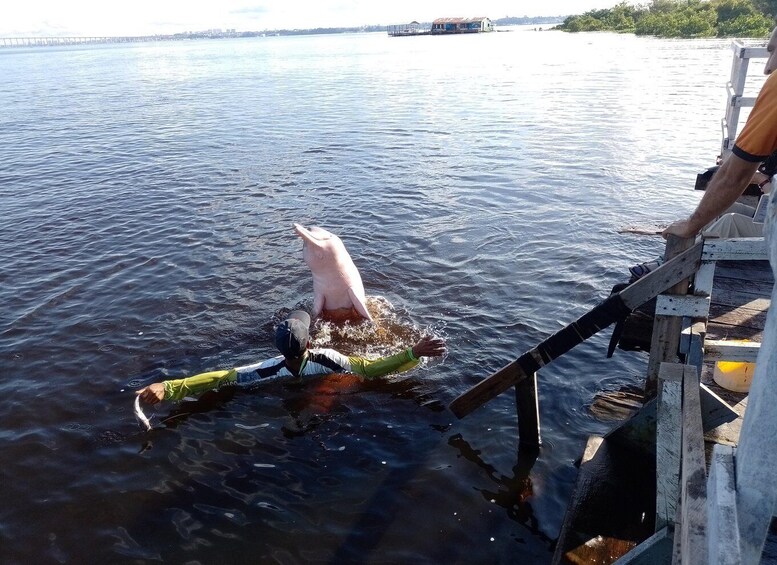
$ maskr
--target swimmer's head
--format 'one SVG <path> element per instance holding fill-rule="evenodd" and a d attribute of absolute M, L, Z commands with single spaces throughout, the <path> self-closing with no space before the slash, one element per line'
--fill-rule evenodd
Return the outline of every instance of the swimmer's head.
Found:
<path fill-rule="evenodd" d="M 309 335 L 310 317 L 306 312 L 299 310 L 291 312 L 283 322 L 277 326 L 275 333 L 275 345 L 282 355 L 287 359 L 296 359 L 302 356 L 308 348 L 309 342 Z"/>

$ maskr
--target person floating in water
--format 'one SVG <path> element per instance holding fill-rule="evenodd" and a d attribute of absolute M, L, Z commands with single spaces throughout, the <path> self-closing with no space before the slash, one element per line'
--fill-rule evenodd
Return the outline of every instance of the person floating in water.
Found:
<path fill-rule="evenodd" d="M 275 330 L 275 344 L 281 355 L 264 361 L 232 369 L 208 372 L 186 378 L 153 383 L 135 392 L 141 401 L 154 405 L 164 400 L 178 400 L 226 385 L 245 386 L 255 384 L 267 379 L 274 380 L 285 377 L 301 379 L 332 373 L 351 373 L 370 379 L 380 377 L 395 372 L 403 372 L 417 365 L 421 357 L 435 357 L 445 354 L 445 343 L 443 339 L 431 336 L 422 337 L 415 345 L 393 355 L 373 360 L 357 356 L 346 356 L 332 349 L 310 349 L 309 329 L 311 318 L 305 311 L 292 311 Z"/>

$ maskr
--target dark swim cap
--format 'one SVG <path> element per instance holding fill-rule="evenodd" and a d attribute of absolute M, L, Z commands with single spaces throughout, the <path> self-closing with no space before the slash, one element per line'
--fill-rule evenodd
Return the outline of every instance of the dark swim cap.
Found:
<path fill-rule="evenodd" d="M 275 334 L 275 345 L 284 357 L 291 359 L 300 357 L 307 348 L 309 337 L 310 316 L 304 311 L 299 310 L 291 312 L 283 322 L 277 326 Z"/>

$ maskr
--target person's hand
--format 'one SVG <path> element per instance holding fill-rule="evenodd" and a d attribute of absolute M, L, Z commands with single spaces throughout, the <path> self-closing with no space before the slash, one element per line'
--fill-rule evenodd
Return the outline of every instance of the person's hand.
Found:
<path fill-rule="evenodd" d="M 163 383 L 157 382 L 135 392 L 143 402 L 150 404 L 157 404 L 163 400 L 165 392 Z"/>
<path fill-rule="evenodd" d="M 673 223 L 663 230 L 661 234 L 664 239 L 668 239 L 668 235 L 674 235 L 685 239 L 693 237 L 700 231 L 690 224 L 689 220 L 681 220 Z"/>
<path fill-rule="evenodd" d="M 433 336 L 423 336 L 412 348 L 413 356 L 418 359 L 423 356 L 441 356 L 446 352 L 445 341 L 441 338 Z"/>

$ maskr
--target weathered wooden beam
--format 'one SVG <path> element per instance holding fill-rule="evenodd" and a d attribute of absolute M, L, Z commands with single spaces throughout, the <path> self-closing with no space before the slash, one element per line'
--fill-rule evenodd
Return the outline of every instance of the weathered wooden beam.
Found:
<path fill-rule="evenodd" d="M 699 382 L 695 368 L 687 365 L 683 367 L 682 446 L 681 497 L 680 526 L 674 530 L 681 536 L 681 561 L 683 565 L 706 565 L 708 553 L 706 530 L 707 524 L 707 508 L 705 458 L 699 392 Z"/>
<path fill-rule="evenodd" d="M 645 383 L 645 398 L 652 398 L 656 396 L 658 384 L 658 374 L 661 363 L 677 361 L 678 350 L 682 326 L 682 319 L 671 316 L 665 316 L 657 314 L 654 319 L 651 340 L 651 346 Z M 667 241 L 664 260 L 668 261 L 675 257 L 681 256 L 683 251 L 689 247 L 693 248 L 693 240 L 670 236 Z M 679 281 L 666 290 L 666 294 L 681 295 L 687 294 L 689 279 L 685 278 Z"/>
<path fill-rule="evenodd" d="M 704 240 L 704 250 L 702 254 L 702 260 L 711 261 L 752 260 L 767 260 L 768 256 L 766 243 L 763 237 L 758 237 L 754 238 L 710 239 Z"/>
<path fill-rule="evenodd" d="M 702 365 L 704 353 L 703 346 L 706 335 L 706 321 L 694 321 L 689 318 L 683 318 L 682 330 L 680 339 L 679 352 L 686 356 L 686 364 L 691 364 L 697 367 L 697 371 L 701 374 Z"/>
<path fill-rule="evenodd" d="M 712 291 L 716 265 L 715 261 L 702 261 L 701 265 L 694 277 L 694 295 L 699 296 L 710 296 Z"/>
<path fill-rule="evenodd" d="M 680 489 L 680 466 L 682 443 L 682 385 L 683 365 L 661 363 L 658 377 L 661 383 L 658 394 L 657 403 L 656 444 L 656 530 L 673 523 L 677 511 Z"/>
<path fill-rule="evenodd" d="M 704 344 L 705 350 L 705 358 L 709 360 L 721 360 L 745 362 L 755 362 L 760 348 L 760 343 L 754 342 L 715 340 L 706 340 Z"/>
<path fill-rule="evenodd" d="M 657 298 L 655 315 L 684 317 L 695 318 L 707 318 L 709 311 L 710 301 L 710 297 L 696 296 L 660 295 Z"/>
<path fill-rule="evenodd" d="M 707 483 L 708 507 L 707 525 L 708 545 L 708 554 L 711 565 L 741 565 L 741 559 L 739 537 L 739 529 L 737 517 L 734 460 L 735 450 L 729 446 L 718 444 L 714 446 L 710 466 L 710 472 Z"/>
<path fill-rule="evenodd" d="M 611 296 L 601 304 L 595 307 L 579 319 L 548 338 L 532 349 L 522 355 L 517 359 L 475 385 L 453 400 L 449 407 L 458 418 L 462 418 L 569 350 L 624 316 L 660 293 L 692 275 L 699 268 L 703 244 L 701 240 L 684 252 L 663 264 L 617 294 Z"/>
<path fill-rule="evenodd" d="M 684 281 L 698 270 L 701 264 L 701 255 L 704 242 L 698 241 L 689 248 L 667 261 L 657 268 L 624 289 L 619 294 L 624 303 L 633 310 L 663 292 Z M 688 242 L 693 240 L 680 240 Z"/>

